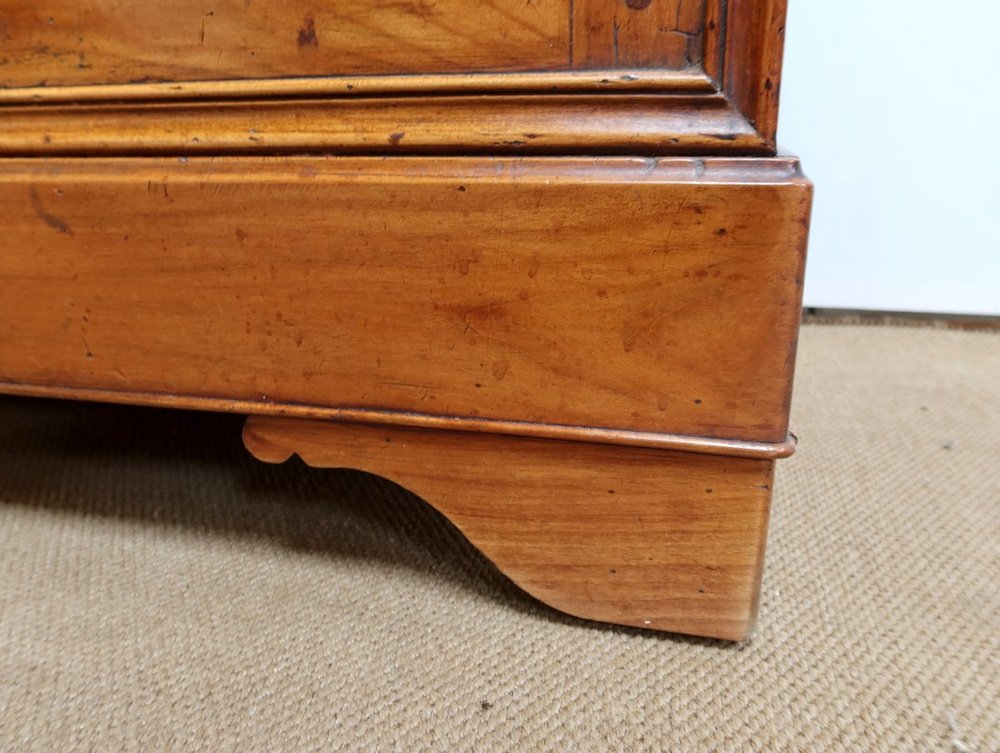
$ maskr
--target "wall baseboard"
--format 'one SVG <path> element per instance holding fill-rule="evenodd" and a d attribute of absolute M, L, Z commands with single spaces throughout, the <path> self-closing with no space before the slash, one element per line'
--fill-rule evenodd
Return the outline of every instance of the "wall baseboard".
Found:
<path fill-rule="evenodd" d="M 804 307 L 803 312 L 803 324 L 841 324 L 928 327 L 947 329 L 980 330 L 1000 331 L 1000 316 L 944 313 L 832 308 L 816 307 Z"/>

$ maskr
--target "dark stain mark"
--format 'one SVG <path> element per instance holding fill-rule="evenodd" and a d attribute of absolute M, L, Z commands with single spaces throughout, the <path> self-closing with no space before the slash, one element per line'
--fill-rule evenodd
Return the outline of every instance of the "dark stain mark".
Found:
<path fill-rule="evenodd" d="M 612 495 L 616 493 L 614 489 L 608 489 L 607 492 L 608 494 L 612 494 Z"/>
<path fill-rule="evenodd" d="M 464 192 L 466 191 L 466 187 L 463 185 L 461 185 L 457 187 L 457 190 L 460 192 Z"/>
<path fill-rule="evenodd" d="M 768 91 L 772 90 L 773 88 L 773 84 L 770 78 L 767 78 L 764 83 L 764 89 Z"/>
<path fill-rule="evenodd" d="M 718 229 L 714 231 L 714 235 L 719 236 L 717 237 L 722 237 L 727 236 L 728 232 L 726 228 L 718 228 Z"/>
<path fill-rule="evenodd" d="M 613 575 L 617 573 L 616 569 L 609 569 L 609 574 Z"/>
<path fill-rule="evenodd" d="M 70 226 L 65 222 L 45 210 L 37 191 L 38 190 L 32 185 L 29 190 L 30 198 L 32 206 L 36 214 L 45 224 L 59 232 L 66 235 L 73 236 L 74 234 Z"/>
<path fill-rule="evenodd" d="M 50 144 L 52 140 L 50 135 L 48 134 L 44 134 L 43 137 L 43 142 L 46 144 Z"/>
<path fill-rule="evenodd" d="M 528 273 L 528 277 L 533 279 L 537 274 L 540 268 L 541 264 L 541 260 L 540 255 L 536 252 L 532 257 L 529 266 Z"/>
<path fill-rule="evenodd" d="M 390 144 L 394 146 L 398 146 L 400 142 L 405 136 L 405 132 L 395 132 L 390 135 L 388 140 Z"/>
<path fill-rule="evenodd" d="M 625 0 L 625 4 L 632 10 L 641 10 L 645 9 L 651 5 L 652 0 Z"/>
<path fill-rule="evenodd" d="M 737 140 L 738 136 L 737 134 L 726 133 L 722 134 L 718 133 L 703 133 L 699 135 L 716 140 L 729 141 L 733 141 Z"/>
<path fill-rule="evenodd" d="M 477 382 L 477 383 L 474 384 L 475 388 L 480 389 L 478 388 L 482 388 L 482 384 Z"/>
<path fill-rule="evenodd" d="M 486 700 L 482 700 L 480 704 L 481 711 L 487 711 L 493 708 L 493 704 Z"/>
<path fill-rule="evenodd" d="M 235 235 L 239 243 L 241 244 L 245 241 L 248 236 L 247 232 L 238 226 L 235 230 Z"/>
<path fill-rule="evenodd" d="M 698 593 L 702 593 L 703 594 L 705 593 L 705 589 L 701 588 L 699 588 L 698 591 Z"/>
<path fill-rule="evenodd" d="M 316 31 L 314 18 L 311 16 L 305 16 L 302 27 L 298 32 L 297 43 L 300 48 L 309 46 L 318 47 L 318 39 Z"/>
<path fill-rule="evenodd" d="M 695 399 L 694 402 L 697 406 L 698 405 L 702 404 L 703 401 L 700 399 Z"/>
<path fill-rule="evenodd" d="M 698 270 L 695 274 L 695 276 L 701 279 L 707 278 L 708 274 L 709 274 L 707 270 L 701 269 L 703 270 Z"/>
<path fill-rule="evenodd" d="M 537 138 L 541 135 L 536 133 L 532 133 L 528 132 L 530 133 L 524 133 L 523 136 L 527 139 L 532 140 Z"/>
<path fill-rule="evenodd" d="M 706 488 L 704 493 L 711 494 L 713 493 L 713 489 L 711 488 Z"/>

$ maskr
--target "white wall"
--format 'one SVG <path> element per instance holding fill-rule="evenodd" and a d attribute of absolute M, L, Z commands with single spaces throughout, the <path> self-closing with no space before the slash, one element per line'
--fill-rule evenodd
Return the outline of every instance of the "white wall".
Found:
<path fill-rule="evenodd" d="M 780 149 L 801 156 L 806 174 L 817 184 L 804 304 L 813 306 L 986 314 L 1000 314 L 1000 47 L 995 31 L 1000 24 L 1000 4 L 986 0 L 954 0 L 946 4 L 924 0 L 789 0 L 779 130 Z"/>

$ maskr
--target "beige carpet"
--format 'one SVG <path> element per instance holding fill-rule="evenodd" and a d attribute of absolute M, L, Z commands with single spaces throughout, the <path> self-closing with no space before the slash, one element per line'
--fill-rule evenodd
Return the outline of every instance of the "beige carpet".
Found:
<path fill-rule="evenodd" d="M 803 332 L 794 418 L 801 451 L 780 465 L 759 629 L 753 642 L 741 646 L 583 623 L 540 606 L 505 582 L 429 507 L 390 484 L 361 474 L 259 465 L 241 451 L 238 417 L 0 398 L 0 751 L 394 751 L 999 751 L 1000 730 L 1000 334 L 923 328 L 812 325 Z"/>

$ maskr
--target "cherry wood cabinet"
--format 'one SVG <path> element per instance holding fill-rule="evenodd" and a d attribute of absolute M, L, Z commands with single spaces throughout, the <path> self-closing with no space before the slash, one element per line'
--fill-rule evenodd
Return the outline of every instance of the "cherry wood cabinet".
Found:
<path fill-rule="evenodd" d="M 245 444 L 260 459 L 276 463 L 295 453 L 319 467 L 360 467 L 404 483 L 444 513 L 515 582 L 553 606 L 587 618 L 734 639 L 745 638 L 754 625 L 774 461 L 794 451 L 788 418 L 811 191 L 795 160 L 774 150 L 785 4 L 777 0 L 419 0 L 379 3 L 350 0 L 176 0 L 156 5 L 127 0 L 0 0 L 0 367 L 0 392 L 246 412 Z"/>

